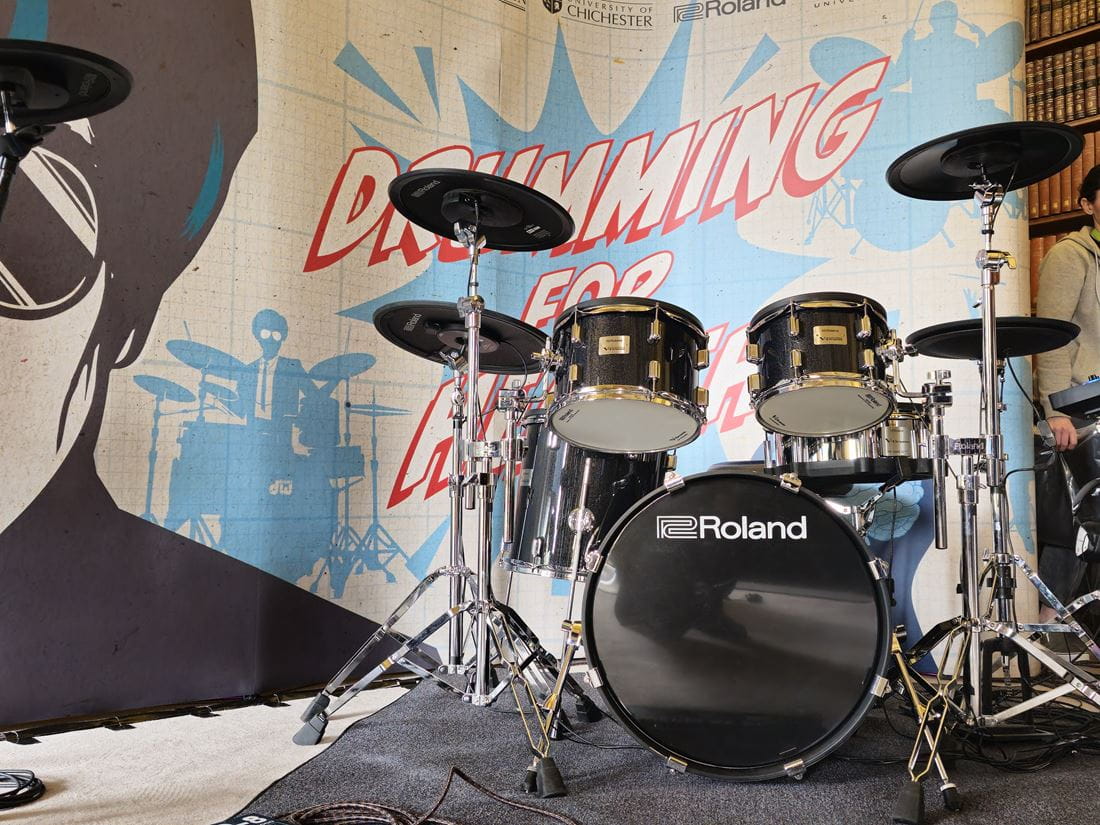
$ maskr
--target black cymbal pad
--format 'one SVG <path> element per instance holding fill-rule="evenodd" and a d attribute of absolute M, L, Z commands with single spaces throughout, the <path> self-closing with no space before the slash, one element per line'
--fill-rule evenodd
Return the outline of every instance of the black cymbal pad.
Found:
<path fill-rule="evenodd" d="M 983 174 L 990 182 L 1001 185 L 1006 193 L 1046 178 L 1069 165 L 1082 151 L 1083 139 L 1077 131 L 1065 125 L 1045 122 L 1008 122 L 969 129 L 934 139 L 906 152 L 892 163 L 887 172 L 887 181 L 894 190 L 905 196 L 926 200 L 969 200 L 975 195 L 971 184 L 981 181 Z"/>
<path fill-rule="evenodd" d="M 574 222 L 564 208 L 546 195 L 522 184 L 494 175 L 457 169 L 421 169 L 400 174 L 389 185 L 389 198 L 399 212 L 415 224 L 445 238 L 454 238 L 454 224 L 458 221 L 477 224 L 478 232 L 486 238 L 485 248 L 506 251 L 535 251 L 553 248 L 567 242 L 574 233 Z"/>
<path fill-rule="evenodd" d="M 466 333 L 464 321 L 454 303 L 433 301 L 406 301 L 384 305 L 374 313 L 373 323 L 384 338 L 407 352 L 443 364 L 449 363 L 445 356 L 465 357 Z M 497 374 L 533 374 L 539 371 L 540 365 L 534 354 L 543 349 L 546 337 L 540 331 L 520 320 L 488 310 L 482 310 L 481 317 L 480 371 Z"/>
<path fill-rule="evenodd" d="M 17 128 L 51 125 L 97 115 L 121 103 L 131 91 L 132 79 L 127 70 L 113 61 L 91 52 L 57 44 L 26 40 L 0 39 L 0 81 L 11 89 L 15 99 L 12 120 Z"/>
<path fill-rule="evenodd" d="M 996 320 L 998 359 L 1027 356 L 1060 348 L 1075 339 L 1081 330 L 1076 324 L 1056 319 L 1028 317 L 1001 317 Z M 980 360 L 982 353 L 982 319 L 967 319 L 933 325 L 914 332 L 907 339 L 907 343 L 924 356 L 969 360 Z"/>

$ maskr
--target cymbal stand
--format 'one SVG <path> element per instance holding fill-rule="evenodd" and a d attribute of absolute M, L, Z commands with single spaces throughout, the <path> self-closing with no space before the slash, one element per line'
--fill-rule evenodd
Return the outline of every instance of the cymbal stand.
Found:
<path fill-rule="evenodd" d="M 981 181 L 972 185 L 981 215 L 984 246 L 977 255 L 982 290 L 981 429 L 979 438 L 948 439 L 942 433 L 942 418 L 937 424 L 933 403 L 937 489 L 946 484 L 947 455 L 959 456 L 962 467 L 957 479 L 961 516 L 961 570 L 962 614 L 948 642 L 961 634 L 964 650 L 960 651 L 957 672 L 940 674 L 936 695 L 922 709 L 917 705 L 920 738 L 930 729 L 932 716 L 952 711 L 958 722 L 973 728 L 991 728 L 1073 692 L 1100 708 L 1100 683 L 1082 668 L 1039 645 L 1029 634 L 1037 632 L 1072 632 L 1082 638 L 1095 656 L 1100 650 L 1070 613 L 1087 602 L 1080 600 L 1068 607 L 1052 601 L 1061 623 L 1027 624 L 1017 621 L 1015 606 L 1016 570 L 1021 569 L 1029 581 L 1045 595 L 1050 592 L 1023 558 L 1010 548 L 1004 441 L 1001 428 L 1003 361 L 998 360 L 995 293 L 1003 267 L 1015 268 L 1014 257 L 992 247 L 995 217 L 1004 199 L 1004 187 L 989 181 L 983 172 Z M 992 652 L 999 652 L 1006 667 L 1009 656 L 1015 656 L 1023 672 L 1029 655 L 1062 680 L 1065 684 L 1025 699 L 1012 707 L 993 713 L 991 689 L 982 689 L 992 677 Z M 922 773 L 914 770 L 915 760 L 911 760 L 911 781 L 900 798 L 893 818 L 896 823 L 923 823 L 923 798 L 914 787 Z M 992 551 L 983 565 L 978 532 L 978 505 L 981 488 L 988 490 L 992 531 Z M 991 598 L 984 610 L 981 604 L 983 580 L 989 578 L 993 581 Z M 936 728 L 930 759 L 936 755 L 942 722 Z M 938 373 L 935 384 L 943 385 L 946 376 Z M 937 547 L 941 537 L 937 527 Z"/>
<path fill-rule="evenodd" d="M 496 601 L 491 590 L 492 505 L 494 484 L 493 463 L 513 451 L 513 446 L 502 447 L 502 442 L 485 440 L 477 384 L 480 372 L 480 329 L 484 300 L 478 293 L 478 258 L 485 241 L 477 230 L 478 205 L 475 199 L 469 206 L 474 220 L 454 222 L 455 236 L 471 253 L 467 293 L 457 304 L 467 333 L 462 352 L 454 354 L 451 367 L 457 366 L 459 354 L 465 358 L 466 388 L 452 393 L 453 430 L 451 490 L 451 563 L 427 575 L 310 703 L 300 719 L 305 723 L 293 738 L 296 744 L 309 745 L 319 742 L 333 713 L 396 663 L 481 708 L 492 703 L 510 686 L 522 716 L 523 709 L 517 683 L 532 700 L 532 707 L 543 731 L 550 727 L 530 685 L 551 686 L 551 699 L 561 694 L 558 686 L 570 682 L 566 668 L 555 668 L 535 636 L 514 611 Z M 442 577 L 450 580 L 451 605 L 417 634 L 407 639 L 390 632 L 403 615 Z M 450 625 L 448 660 L 441 673 L 466 674 L 465 688 L 456 687 L 416 661 L 420 646 L 446 625 Z M 529 736 L 535 757 L 536 788 L 542 796 L 557 796 L 566 792 L 547 745 Z M 463 562 L 463 510 L 474 510 L 476 564 L 472 570 Z M 343 685 L 383 640 L 396 645 L 396 649 L 350 687 Z M 473 625 L 473 654 L 470 661 L 463 660 L 464 638 L 460 621 L 468 613 Z M 494 664 L 498 660 L 505 666 L 504 678 L 498 681 Z M 511 523 L 514 513 L 505 513 L 505 524 Z M 509 399 L 519 405 L 518 393 Z M 466 587 L 472 596 L 461 597 Z"/>
<path fill-rule="evenodd" d="M 51 125 L 17 127 L 14 121 L 16 105 L 21 102 L 19 94 L 20 87 L 13 82 L 6 82 L 0 77 L 0 218 L 2 218 L 7 199 L 19 164 L 33 148 L 41 142 L 44 136 L 55 128 Z"/>

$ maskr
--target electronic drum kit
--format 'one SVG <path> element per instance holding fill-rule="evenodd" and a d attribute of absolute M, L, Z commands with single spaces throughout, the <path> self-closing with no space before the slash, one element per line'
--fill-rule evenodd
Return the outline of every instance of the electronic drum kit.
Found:
<path fill-rule="evenodd" d="M 534 756 L 524 787 L 548 797 L 566 792 L 549 750 L 564 693 L 573 693 L 582 719 L 601 713 L 571 682 L 568 670 L 583 639 L 587 679 L 622 725 L 671 769 L 745 780 L 797 777 L 841 745 L 890 689 L 907 692 L 921 723 L 895 822 L 918 822 L 923 816 L 922 778 L 935 769 L 947 808 L 959 809 L 959 796 L 937 751 L 945 723 L 992 727 L 1070 691 L 1097 704 L 1100 683 L 1021 632 L 1071 632 L 1097 647 L 1057 599 L 1057 623 L 1021 625 L 1013 605 L 1016 569 L 1034 583 L 1039 578 L 1009 546 L 1004 442 L 1000 426 L 1005 360 L 1066 346 L 1079 332 L 1075 325 L 1054 319 L 995 316 L 994 289 L 1012 256 L 992 248 L 994 219 L 1007 193 L 1058 171 L 1081 151 L 1081 137 L 1058 124 L 1012 123 L 959 132 L 914 148 L 889 167 L 889 184 L 911 198 L 976 201 L 982 216 L 982 318 L 936 324 L 899 339 L 880 303 L 864 295 L 824 291 L 785 297 L 757 311 L 747 327 L 746 358 L 757 367 L 747 383 L 756 417 L 765 431 L 763 464 L 732 462 L 686 478 L 675 474 L 675 452 L 697 438 L 706 422 L 707 393 L 698 378 L 709 362 L 707 333 L 693 313 L 663 301 L 625 295 L 582 301 L 559 314 L 548 337 L 522 321 L 486 309 L 477 288 L 480 250 L 539 251 L 567 242 L 574 227 L 566 210 L 523 184 L 477 172 L 428 168 L 398 176 L 388 189 L 393 203 L 411 222 L 462 243 L 471 254 L 467 294 L 456 303 L 410 301 L 381 306 L 373 319 L 381 335 L 403 350 L 450 367 L 460 377 L 452 399 L 451 554 L 449 564 L 425 579 L 312 702 L 295 742 L 319 742 L 330 714 L 397 661 L 480 706 L 512 687 Z M 904 481 L 933 481 L 936 547 L 947 547 L 947 474 L 956 475 L 962 520 L 962 615 L 941 624 L 907 652 L 889 623 L 888 571 L 864 540 L 878 500 Z M 491 550 L 499 540 L 504 568 L 571 582 L 562 656 L 550 656 L 515 611 L 496 599 L 490 586 Z M 938 369 L 918 392 L 907 392 L 898 375 L 901 361 L 916 356 L 969 360 L 979 365 L 983 394 L 979 437 L 951 438 L 944 430 L 944 411 L 952 402 L 950 372 Z M 980 686 L 992 679 L 990 646 L 1007 658 L 1013 644 L 1066 681 L 1052 695 L 994 715 Z M 398 649 L 350 688 L 344 683 L 416 599 L 439 577 L 451 580 L 451 608 L 412 638 L 395 637 Z M 497 405 L 508 421 L 499 441 L 482 432 L 476 379 L 483 374 L 539 376 L 531 395 L 518 383 L 499 392 Z M 444 674 L 465 674 L 458 686 L 403 658 L 448 623 L 451 631 Z M 879 485 L 867 505 L 847 509 L 825 497 L 856 484 Z M 983 488 L 991 501 L 993 548 L 984 556 L 979 550 L 978 497 Z M 504 487 L 503 537 L 489 532 L 495 471 Z M 918 675 L 914 664 L 938 645 L 947 650 L 936 680 Z M 462 524 L 473 510 L 474 564 L 467 566 Z M 585 587 L 580 622 L 572 614 L 577 583 Z M 469 641 L 462 630 L 465 616 L 474 624 Z M 538 724 L 527 724 L 522 695 Z"/>

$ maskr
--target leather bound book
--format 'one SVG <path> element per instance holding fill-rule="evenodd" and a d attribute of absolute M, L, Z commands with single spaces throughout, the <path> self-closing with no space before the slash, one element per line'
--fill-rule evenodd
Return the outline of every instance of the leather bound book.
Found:
<path fill-rule="evenodd" d="M 1044 240 L 1042 236 L 1030 238 L 1030 260 L 1029 264 L 1031 304 L 1034 308 L 1037 299 L 1039 279 L 1038 275 L 1044 247 Z"/>
<path fill-rule="evenodd" d="M 1035 65 L 1034 61 L 1027 61 L 1025 67 L 1025 89 L 1026 111 L 1026 119 L 1032 121 L 1037 119 L 1035 115 L 1036 109 L 1036 96 L 1037 90 L 1035 74 Z"/>
<path fill-rule="evenodd" d="M 1095 41 L 1084 45 L 1085 99 L 1085 106 L 1086 116 L 1091 116 L 1100 113 L 1097 83 L 1098 79 L 1097 64 L 1097 45 Z"/>
<path fill-rule="evenodd" d="M 1051 205 L 1050 198 L 1050 177 L 1042 180 L 1038 182 L 1039 202 L 1039 216 L 1043 217 L 1051 214 L 1050 205 Z"/>
<path fill-rule="evenodd" d="M 1086 116 L 1085 95 L 1085 70 L 1084 47 L 1080 46 L 1073 49 L 1071 62 L 1072 68 L 1072 119 L 1077 120 L 1082 119 Z"/>
<path fill-rule="evenodd" d="M 1066 81 L 1066 52 L 1058 52 L 1053 57 L 1053 73 L 1052 77 L 1053 87 L 1053 120 L 1058 123 L 1063 123 L 1067 120 L 1066 105 L 1067 94 Z"/>
<path fill-rule="evenodd" d="M 1044 119 L 1048 121 L 1054 121 L 1055 102 L 1054 56 L 1049 55 L 1044 58 L 1044 81 L 1046 89 L 1044 99 Z"/>

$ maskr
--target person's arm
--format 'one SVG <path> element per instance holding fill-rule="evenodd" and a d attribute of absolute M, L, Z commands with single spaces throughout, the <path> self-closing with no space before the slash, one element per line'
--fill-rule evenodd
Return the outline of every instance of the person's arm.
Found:
<path fill-rule="evenodd" d="M 1044 258 L 1040 267 L 1037 312 L 1038 316 L 1070 321 L 1075 313 L 1085 279 L 1086 268 L 1091 262 L 1085 260 L 1074 248 L 1074 241 L 1064 241 L 1055 246 Z M 1069 418 L 1054 411 L 1050 406 L 1049 394 L 1070 387 L 1072 374 L 1071 353 L 1069 346 L 1036 355 L 1037 389 L 1039 401 L 1054 434 L 1057 448 L 1061 450 L 1070 449 L 1076 446 L 1076 433 L 1072 422 Z"/>

